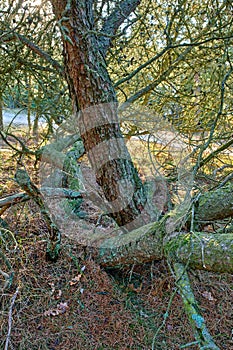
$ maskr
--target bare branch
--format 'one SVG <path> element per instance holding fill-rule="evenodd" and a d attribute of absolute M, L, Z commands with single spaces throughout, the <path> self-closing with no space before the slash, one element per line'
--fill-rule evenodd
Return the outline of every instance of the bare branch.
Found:
<path fill-rule="evenodd" d="M 8 34 L 6 38 L 4 38 L 4 42 L 11 41 L 17 39 L 20 41 L 38 55 L 44 59 L 54 67 L 60 74 L 64 75 L 64 70 L 63 66 L 59 64 L 59 62 L 53 59 L 47 52 L 43 50 L 37 45 L 29 40 L 29 39 L 22 35 L 14 32 L 15 33 Z"/>
<path fill-rule="evenodd" d="M 194 331 L 195 337 L 200 348 L 205 349 L 221 350 L 216 345 L 213 340 L 205 324 L 204 318 L 202 316 L 199 311 L 199 306 L 198 308 L 197 302 L 193 293 L 187 272 L 185 269 L 184 265 L 179 263 L 175 263 L 174 268 L 177 279 L 176 283 L 178 285 L 181 297 L 182 297 L 185 310 Z"/>
<path fill-rule="evenodd" d="M 229 141 L 222 145 L 207 156 L 206 158 L 202 159 L 198 165 L 198 169 L 199 169 L 206 164 L 212 159 L 218 155 L 218 154 L 227 149 L 233 144 L 233 139 L 230 139 Z"/>
<path fill-rule="evenodd" d="M 24 143 L 24 142 L 21 141 L 20 138 L 15 135 L 10 133 L 6 133 L 0 130 L 0 135 L 5 143 L 12 149 L 18 153 L 24 154 L 28 154 L 33 155 L 35 154 L 35 152 L 28 149 Z M 7 137 L 9 137 L 9 136 L 14 139 L 18 142 L 19 142 L 22 148 L 21 150 L 20 150 L 13 145 L 12 142 L 8 141 Z"/>
<path fill-rule="evenodd" d="M 79 192 L 68 189 L 62 188 L 50 188 L 44 187 L 39 190 L 42 192 L 44 196 L 54 198 L 65 198 L 74 199 L 83 198 L 83 195 Z M 17 193 L 0 199 L 0 208 L 8 207 L 14 205 L 24 202 L 32 198 L 29 195 L 24 192 L 20 192 L 22 193 Z"/>
<path fill-rule="evenodd" d="M 12 324 L 12 315 L 13 309 L 15 302 L 17 296 L 19 292 L 19 288 L 18 286 L 12 298 L 10 307 L 9 311 L 8 322 L 8 331 L 6 339 L 6 341 L 5 345 L 4 350 L 8 350 L 8 347 L 10 339 Z"/>
<path fill-rule="evenodd" d="M 102 54 L 105 56 L 108 49 L 110 45 L 112 38 L 116 33 L 118 29 L 120 26 L 137 7 L 140 4 L 141 0 L 125 0 L 121 2 L 120 2 L 118 6 L 116 8 L 105 21 L 101 30 L 102 33 L 106 34 L 106 36 L 101 37 L 100 42 Z"/>
<path fill-rule="evenodd" d="M 130 97 L 121 107 L 121 108 L 125 108 L 125 106 L 134 102 L 143 96 L 157 87 L 165 78 L 169 76 L 169 75 L 174 69 L 177 65 L 185 59 L 187 54 L 192 50 L 192 47 L 188 47 L 187 49 L 183 51 L 169 67 L 168 69 L 164 71 L 161 75 L 150 84 L 140 90 Z"/>
<path fill-rule="evenodd" d="M 125 82 L 129 81 L 131 79 L 140 72 L 140 71 L 149 66 L 158 59 L 162 56 L 168 51 L 173 49 L 185 47 L 195 47 L 200 46 L 211 41 L 212 42 L 216 40 L 225 40 L 230 39 L 233 37 L 231 36 L 226 36 L 224 37 L 216 37 L 212 38 L 212 37 L 202 41 L 196 41 L 189 43 L 185 43 L 169 45 L 165 47 L 158 53 L 153 57 L 138 67 L 133 71 L 125 77 L 124 77 L 117 81 L 114 85 L 115 88 L 117 88 L 122 84 Z"/>
<path fill-rule="evenodd" d="M 46 52 L 43 50 L 38 46 L 30 41 L 30 40 L 19 34 L 15 35 L 18 39 L 32 50 L 41 57 L 43 58 L 53 66 L 60 74 L 64 75 L 64 71 L 63 67 Z"/>
<path fill-rule="evenodd" d="M 144 63 L 141 65 L 128 75 L 126 77 L 122 78 L 115 83 L 114 86 L 116 88 L 123 83 L 130 80 L 131 79 L 138 73 L 143 69 L 147 67 L 152 63 L 162 56 L 171 48 L 169 47 L 165 47 L 163 50 L 149 60 Z"/>
<path fill-rule="evenodd" d="M 12 205 L 16 205 L 16 204 L 24 202 L 30 199 L 30 196 L 23 192 L 19 193 L 5 197 L 0 199 L 0 208 L 2 208 L 6 207 L 6 209 L 10 207 Z"/>

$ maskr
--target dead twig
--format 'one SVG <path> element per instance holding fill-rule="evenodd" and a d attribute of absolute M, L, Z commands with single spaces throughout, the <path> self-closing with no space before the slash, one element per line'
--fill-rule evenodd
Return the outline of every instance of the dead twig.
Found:
<path fill-rule="evenodd" d="M 11 300 L 11 303 L 9 311 L 8 320 L 8 331 L 5 344 L 4 350 L 8 350 L 8 347 L 10 339 L 12 326 L 12 317 L 13 309 L 15 302 L 17 296 L 19 292 L 19 288 L 18 286 Z"/>

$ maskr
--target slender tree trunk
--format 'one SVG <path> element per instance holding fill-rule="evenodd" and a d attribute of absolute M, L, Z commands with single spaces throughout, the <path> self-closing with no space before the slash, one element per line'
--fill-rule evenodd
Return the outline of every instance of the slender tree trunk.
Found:
<path fill-rule="evenodd" d="M 124 226 L 126 230 L 135 228 L 149 221 L 149 216 L 144 209 L 146 204 L 146 198 L 141 181 L 131 159 L 120 130 L 117 113 L 117 102 L 113 85 L 109 77 L 99 41 L 93 33 L 93 17 L 91 5 L 92 1 L 72 1 L 69 8 L 65 8 L 67 1 L 51 0 L 56 18 L 64 27 L 69 38 L 64 38 L 64 53 L 66 76 L 72 98 L 74 111 L 77 115 L 77 125 L 98 184 L 102 187 L 107 203 L 108 212 L 112 216 L 119 226 Z"/>
<path fill-rule="evenodd" d="M 39 121 L 40 111 L 39 113 L 40 108 L 38 104 L 38 108 L 37 106 L 36 111 L 35 118 L 33 124 L 33 136 L 35 137 L 36 143 L 38 143 L 39 135 Z M 39 84 L 38 88 L 38 92 L 37 96 L 38 102 L 41 98 L 41 87 Z"/>
<path fill-rule="evenodd" d="M 2 94 L 0 91 L 0 130 L 3 130 L 3 103 Z"/>
<path fill-rule="evenodd" d="M 31 106 L 32 98 L 31 81 L 31 76 L 29 73 L 27 84 L 28 97 L 27 106 L 27 117 L 28 125 L 29 135 L 31 131 Z"/>

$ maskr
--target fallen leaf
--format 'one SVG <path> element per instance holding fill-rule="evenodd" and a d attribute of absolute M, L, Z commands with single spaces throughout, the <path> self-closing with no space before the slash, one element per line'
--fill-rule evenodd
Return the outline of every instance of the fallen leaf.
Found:
<path fill-rule="evenodd" d="M 57 309 L 59 310 L 59 313 L 63 313 L 62 314 L 66 312 L 68 308 L 68 306 L 67 302 L 62 303 L 61 301 L 61 303 L 57 305 Z"/>
<path fill-rule="evenodd" d="M 58 304 L 57 303 L 57 308 L 51 309 L 48 310 L 44 312 L 44 316 L 52 316 L 52 317 L 60 315 L 65 313 L 69 307 L 67 302 L 62 302 Z"/>
<path fill-rule="evenodd" d="M 216 301 L 216 300 L 212 295 L 210 292 L 206 291 L 205 290 L 202 294 L 202 296 L 210 301 Z"/>
<path fill-rule="evenodd" d="M 57 300 L 61 298 L 62 294 L 62 291 L 60 290 L 58 290 L 58 292 L 55 296 L 54 298 Z"/>
<path fill-rule="evenodd" d="M 52 296 L 55 291 L 55 286 L 53 282 L 50 282 L 49 284 L 51 288 L 51 294 Z"/>
<path fill-rule="evenodd" d="M 80 275 L 76 276 L 73 278 L 72 279 L 69 283 L 71 286 L 75 285 L 81 280 L 82 274 L 78 274 Z"/>

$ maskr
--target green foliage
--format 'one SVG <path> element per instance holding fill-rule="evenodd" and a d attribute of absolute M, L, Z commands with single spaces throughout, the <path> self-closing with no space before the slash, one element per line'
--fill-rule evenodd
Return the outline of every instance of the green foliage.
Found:
<path fill-rule="evenodd" d="M 60 123 L 61 117 L 65 119 L 69 116 L 71 111 L 67 88 L 62 71 L 61 47 L 60 38 L 56 31 L 55 23 L 49 4 L 32 5 L 32 3 L 25 1 L 23 5 L 15 1 L 8 6 L 1 0 L 0 7 L 1 18 L 0 23 L 0 33 L 1 37 L 0 50 L 0 58 L 1 92 L 3 96 L 4 106 L 11 108 L 26 108 L 38 118 L 42 118 L 49 123 L 53 121 Z"/>
<path fill-rule="evenodd" d="M 151 116 L 134 115 L 122 116 L 122 129 L 127 139 L 135 135 L 151 134 L 155 133 L 158 119 L 172 125 L 190 148 L 192 155 L 192 164 L 203 169 L 204 176 L 210 176 L 213 181 L 229 181 L 232 167 L 232 158 L 228 155 L 232 149 L 231 144 L 218 156 L 214 155 L 209 162 L 208 158 L 218 147 L 222 147 L 231 138 L 232 122 L 232 52 L 233 31 L 232 4 L 228 1 L 220 2 L 216 0 L 206 1 L 196 0 L 192 2 L 186 0 L 173 3 L 167 0 L 155 1 L 143 0 L 131 15 L 125 20 L 111 40 L 111 45 L 106 58 L 107 67 L 116 89 L 119 102 L 135 103 L 151 112 Z M 62 55 L 62 44 L 60 27 L 64 24 L 55 22 L 50 3 L 46 2 L 32 4 L 28 1 L 20 2 L 14 1 L 10 3 L 2 0 L 0 4 L 0 68 L 1 84 L 0 89 L 5 107 L 16 107 L 28 109 L 29 120 L 32 113 L 37 119 L 42 117 L 48 124 L 51 133 L 53 120 L 58 124 L 69 117 L 72 111 L 71 101 L 65 80 Z M 120 1 L 93 1 L 94 28 L 89 35 L 108 38 L 102 30 L 106 19 L 116 7 L 120 5 Z M 168 148 L 164 147 L 155 158 L 167 177 L 167 169 L 176 170 Z M 67 7 L 64 20 L 70 15 Z M 152 149 L 149 153 L 156 155 L 157 151 Z M 206 163 L 202 164 L 202 159 L 208 159 Z"/>

